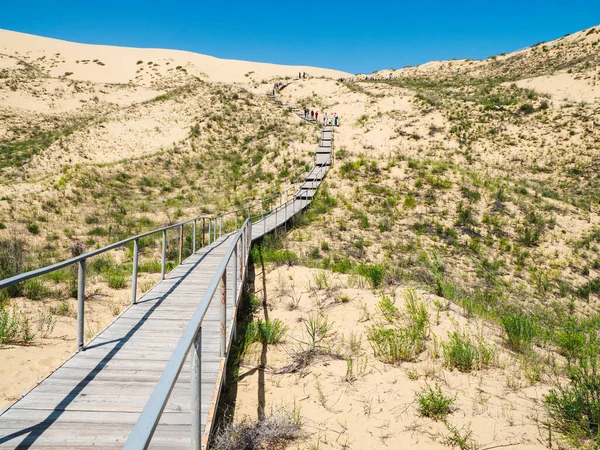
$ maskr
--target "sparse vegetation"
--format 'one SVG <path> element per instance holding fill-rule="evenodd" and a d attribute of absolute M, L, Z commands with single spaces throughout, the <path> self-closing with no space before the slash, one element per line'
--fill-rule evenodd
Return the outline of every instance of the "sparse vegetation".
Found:
<path fill-rule="evenodd" d="M 297 412 L 290 413 L 278 412 L 257 421 L 252 421 L 248 419 L 243 420 L 237 423 L 229 423 L 223 426 L 216 432 L 212 442 L 211 448 L 215 450 L 233 450 L 246 449 L 277 448 L 295 441 L 301 438 L 304 434 L 302 431 L 300 418 Z"/>
<path fill-rule="evenodd" d="M 420 415 L 431 418 L 435 420 L 444 420 L 449 414 L 453 412 L 453 404 L 456 398 L 445 396 L 443 393 L 438 383 L 433 386 L 427 386 L 421 391 L 416 394 L 416 399 L 418 402 L 418 410 Z"/>
<path fill-rule="evenodd" d="M 260 342 L 264 344 L 276 344 L 282 341 L 288 326 L 283 324 L 280 320 L 276 319 L 272 321 L 268 320 L 264 321 L 261 320 L 249 322 L 246 331 L 246 344 L 247 346 L 255 342 Z"/>
<path fill-rule="evenodd" d="M 378 323 L 369 328 L 367 337 L 377 358 L 387 363 L 396 363 L 413 360 L 424 348 L 425 341 L 428 335 L 429 321 L 429 316 L 424 305 L 411 289 L 405 294 L 406 307 L 404 311 L 399 310 L 390 298 L 385 297 L 378 303 Z"/>

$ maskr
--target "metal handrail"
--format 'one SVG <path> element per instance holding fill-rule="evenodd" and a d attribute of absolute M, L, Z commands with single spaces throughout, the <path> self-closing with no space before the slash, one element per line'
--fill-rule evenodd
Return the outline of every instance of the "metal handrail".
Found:
<path fill-rule="evenodd" d="M 184 226 L 193 222 L 193 247 L 192 252 L 196 253 L 197 237 L 197 221 L 202 221 L 201 248 L 205 243 L 204 238 L 206 230 L 208 232 L 206 244 L 211 244 L 223 235 L 223 217 L 235 214 L 235 223 L 237 228 L 238 214 L 247 212 L 247 218 L 254 218 L 258 216 L 251 216 L 251 209 L 258 205 L 263 205 L 263 210 L 259 216 L 263 219 L 265 215 L 264 204 L 293 190 L 303 175 L 308 172 L 305 168 L 292 183 L 291 187 L 284 191 L 246 207 L 212 216 L 201 216 L 149 231 L 105 246 L 50 265 L 22 273 L 0 281 L 0 289 L 6 288 L 19 283 L 53 272 L 78 263 L 78 278 L 77 299 L 78 303 L 77 316 L 77 351 L 84 350 L 84 313 L 86 266 L 86 260 L 109 251 L 134 242 L 133 257 L 131 304 L 135 304 L 137 300 L 137 281 L 139 246 L 139 239 L 162 232 L 161 267 L 161 279 L 164 280 L 166 275 L 166 261 L 167 231 L 176 228 L 180 228 L 179 257 L 179 265 L 182 261 L 184 234 Z M 314 165 L 310 170 L 314 169 Z"/>
<path fill-rule="evenodd" d="M 234 287 L 232 291 L 233 302 L 237 302 L 236 291 L 239 276 L 244 282 L 252 230 L 250 219 L 246 219 L 243 225 L 236 234 L 233 240 L 209 284 L 201 300 L 171 356 L 164 371 L 153 391 L 127 440 L 124 449 L 128 450 L 148 448 L 170 396 L 192 346 L 195 346 L 191 364 L 192 402 L 192 448 L 200 448 L 201 412 L 200 390 L 201 384 L 200 376 L 202 323 L 219 285 L 221 283 L 221 357 L 226 359 L 226 328 L 227 282 L 227 269 L 231 260 L 234 266 L 232 283 Z M 238 245 L 242 242 L 242 266 L 239 271 L 236 266 L 238 257 Z"/>
<path fill-rule="evenodd" d="M 227 334 L 226 310 L 227 300 L 227 268 L 232 260 L 234 265 L 233 276 L 232 302 L 238 301 L 236 291 L 239 275 L 243 284 L 245 277 L 245 269 L 248 263 L 248 256 L 252 239 L 252 219 L 258 217 L 264 218 L 268 215 L 275 214 L 296 200 L 296 193 L 291 199 L 267 212 L 263 211 L 261 215 L 248 217 L 234 236 L 233 240 L 209 284 L 164 370 L 125 444 L 124 450 L 135 450 L 148 448 L 191 348 L 194 347 L 191 360 L 191 375 L 192 393 L 191 397 L 192 407 L 191 434 L 192 448 L 197 449 L 201 448 L 201 401 L 200 396 L 201 378 L 201 345 L 203 320 L 220 284 L 221 288 L 221 312 L 220 316 L 221 340 L 221 358 L 227 358 L 226 338 Z M 241 241 L 243 250 L 239 272 L 236 266 L 238 259 L 238 248 Z M 325 167 L 314 163 L 311 172 L 318 168 L 319 178 L 322 178 Z M 272 199 L 296 189 L 290 188 L 285 191 L 268 199 Z M 266 232 L 266 219 L 264 224 Z"/>
<path fill-rule="evenodd" d="M 232 302 L 237 303 L 237 294 L 238 281 L 245 282 L 252 239 L 252 219 L 277 213 L 286 208 L 286 218 L 285 224 L 287 228 L 287 208 L 290 204 L 294 205 L 302 189 L 295 186 L 302 176 L 318 168 L 321 180 L 325 167 L 317 164 L 314 158 L 311 169 L 305 168 L 285 191 L 246 207 L 213 216 L 200 216 L 140 234 L 105 246 L 51 265 L 20 274 L 0 281 L 0 289 L 73 265 L 78 263 L 77 316 L 77 341 L 78 351 L 84 350 L 84 316 L 86 261 L 91 258 L 133 242 L 132 304 L 136 304 L 139 245 L 139 239 L 162 232 L 162 260 L 161 277 L 165 279 L 167 236 L 167 230 L 179 228 L 179 264 L 182 260 L 185 225 L 193 223 L 193 253 L 196 253 L 197 237 L 197 222 L 202 221 L 201 245 L 209 244 L 217 239 L 217 226 L 220 238 L 223 234 L 223 217 L 234 214 L 236 229 L 238 222 L 238 213 L 247 211 L 247 216 L 241 227 L 229 236 L 233 235 L 233 240 L 211 280 L 209 285 L 170 358 L 165 369 L 134 427 L 125 445 L 126 449 L 147 448 L 150 442 L 190 350 L 193 346 L 191 375 L 192 383 L 192 442 L 195 449 L 200 447 L 201 426 L 200 377 L 202 323 L 220 283 L 221 287 L 221 346 L 220 357 L 227 358 L 227 333 L 226 310 L 229 296 L 233 297 Z M 264 212 L 264 204 L 278 197 L 280 205 Z M 263 204 L 263 212 L 258 216 L 251 216 L 251 207 Z M 231 263 L 233 267 L 233 280 L 228 280 L 228 269 Z M 233 282 L 233 289 L 227 290 L 228 282 Z M 280 203 L 284 194 L 289 199 L 284 203 Z M 205 243 L 205 231 L 208 231 L 208 238 Z"/>
<path fill-rule="evenodd" d="M 156 233 L 179 227 L 192 222 L 200 220 L 207 217 L 197 217 L 186 221 L 167 226 L 144 233 L 119 241 L 81 255 L 47 266 L 20 274 L 0 281 L 0 289 L 2 289 L 21 282 L 64 268 L 79 262 L 104 253 L 111 250 Z"/>

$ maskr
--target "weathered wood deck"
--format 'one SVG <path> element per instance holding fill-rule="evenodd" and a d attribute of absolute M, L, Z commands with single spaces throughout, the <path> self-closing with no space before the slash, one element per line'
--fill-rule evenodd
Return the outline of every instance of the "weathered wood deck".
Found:
<path fill-rule="evenodd" d="M 0 448 L 43 448 L 66 449 L 98 447 L 103 448 L 122 448 L 161 375 L 172 353 L 232 240 L 232 235 L 226 235 L 192 255 L 121 315 L 115 321 L 88 344 L 85 351 L 76 354 L 36 387 L 0 415 Z M 219 299 L 214 299 L 203 322 L 202 335 L 202 421 L 204 435 L 212 425 L 224 374 L 225 359 L 220 357 Z M 152 441 L 151 448 L 174 449 L 189 448 L 191 440 L 190 364 L 188 360 L 179 377 Z M 328 169 L 327 165 L 315 168 L 308 174 L 300 190 L 287 202 L 277 207 L 272 213 L 252 224 L 252 238 L 258 239 L 284 224 L 308 206 Z M 227 304 L 228 344 L 233 338 L 237 310 L 236 306 L 242 290 L 240 285 L 236 286 L 237 299 Z M 322 164 L 331 164 L 331 149 L 329 145 L 329 153 L 317 155 L 328 159 Z M 324 133 L 331 132 L 331 128 L 324 128 Z M 235 270 L 232 264 L 227 271 Z M 229 283 L 228 290 L 234 289 Z"/>

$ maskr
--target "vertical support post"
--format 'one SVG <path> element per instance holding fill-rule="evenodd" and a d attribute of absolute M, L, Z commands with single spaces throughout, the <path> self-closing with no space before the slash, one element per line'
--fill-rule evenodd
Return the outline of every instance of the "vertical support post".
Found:
<path fill-rule="evenodd" d="M 248 206 L 247 209 L 247 219 L 250 219 L 251 217 L 251 206 Z"/>
<path fill-rule="evenodd" d="M 138 239 L 134 240 L 133 258 L 132 281 L 132 288 L 131 303 L 132 305 L 137 303 L 137 288 L 138 268 L 138 264 L 139 244 Z"/>
<path fill-rule="evenodd" d="M 195 255 L 196 251 L 196 247 L 197 243 L 196 244 L 197 238 L 197 223 L 196 219 L 194 219 L 193 224 L 193 240 L 192 251 Z"/>
<path fill-rule="evenodd" d="M 191 421 L 191 448 L 194 450 L 200 450 L 201 448 L 202 435 L 201 431 L 202 427 L 201 420 L 201 357 L 202 327 L 200 327 L 194 341 L 191 358 L 191 410 L 192 414 Z"/>
<path fill-rule="evenodd" d="M 218 218 L 215 217 L 214 219 L 213 230 L 213 241 L 214 243 L 217 239 L 217 226 Z"/>
<path fill-rule="evenodd" d="M 202 225 L 201 242 L 201 247 L 202 249 L 205 245 L 205 219 L 203 216 L 202 221 Z"/>
<path fill-rule="evenodd" d="M 245 233 L 242 233 L 242 234 L 239 241 L 238 242 L 238 250 L 239 260 L 238 265 L 239 269 L 239 273 L 238 275 L 241 280 L 243 280 L 243 265 L 244 267 L 243 259 L 245 251 L 244 247 L 245 245 Z"/>
<path fill-rule="evenodd" d="M 238 275 L 237 271 L 238 257 L 238 245 L 236 245 L 232 257 L 232 275 L 233 280 L 232 293 L 232 299 L 231 306 L 237 306 L 237 289 Z"/>
<path fill-rule="evenodd" d="M 165 279 L 166 267 L 166 257 L 167 235 L 167 230 L 163 230 L 162 235 L 162 249 L 161 270 L 161 279 L 163 280 Z"/>
<path fill-rule="evenodd" d="M 236 209 L 235 214 L 235 229 L 234 231 L 238 229 L 238 212 Z"/>
<path fill-rule="evenodd" d="M 86 265 L 86 260 L 84 259 L 78 262 L 78 285 L 77 298 L 78 302 L 77 325 L 77 351 L 84 351 L 84 335 L 85 291 Z"/>
<path fill-rule="evenodd" d="M 284 229 L 287 234 L 287 205 L 288 203 L 286 199 L 285 206 L 285 220 L 283 222 Z"/>
<path fill-rule="evenodd" d="M 226 306 L 227 294 L 227 269 L 225 269 L 222 276 L 221 281 L 221 288 L 220 311 L 220 356 L 225 358 L 226 352 Z"/>
<path fill-rule="evenodd" d="M 220 218 L 219 232 L 219 236 L 220 238 L 223 234 L 223 215 L 221 215 Z"/>
<path fill-rule="evenodd" d="M 180 227 L 179 238 L 179 260 L 178 264 L 181 265 L 183 256 L 183 249 L 184 231 L 184 227 L 183 223 Z"/>
<path fill-rule="evenodd" d="M 252 242 L 252 232 L 253 228 L 250 222 L 248 224 L 248 228 L 246 234 L 246 266 L 245 268 L 246 272 L 246 276 L 248 276 L 249 262 L 251 248 Z"/>

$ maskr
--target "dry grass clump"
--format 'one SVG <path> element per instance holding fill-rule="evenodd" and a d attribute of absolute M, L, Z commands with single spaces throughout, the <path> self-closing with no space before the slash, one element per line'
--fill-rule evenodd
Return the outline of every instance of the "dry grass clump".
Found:
<path fill-rule="evenodd" d="M 300 417 L 296 412 L 288 413 L 281 411 L 255 421 L 244 419 L 237 423 L 229 423 L 225 425 L 215 434 L 211 448 L 215 450 L 236 450 L 273 449 L 284 448 L 285 445 L 302 438 L 303 434 L 301 427 Z"/>

